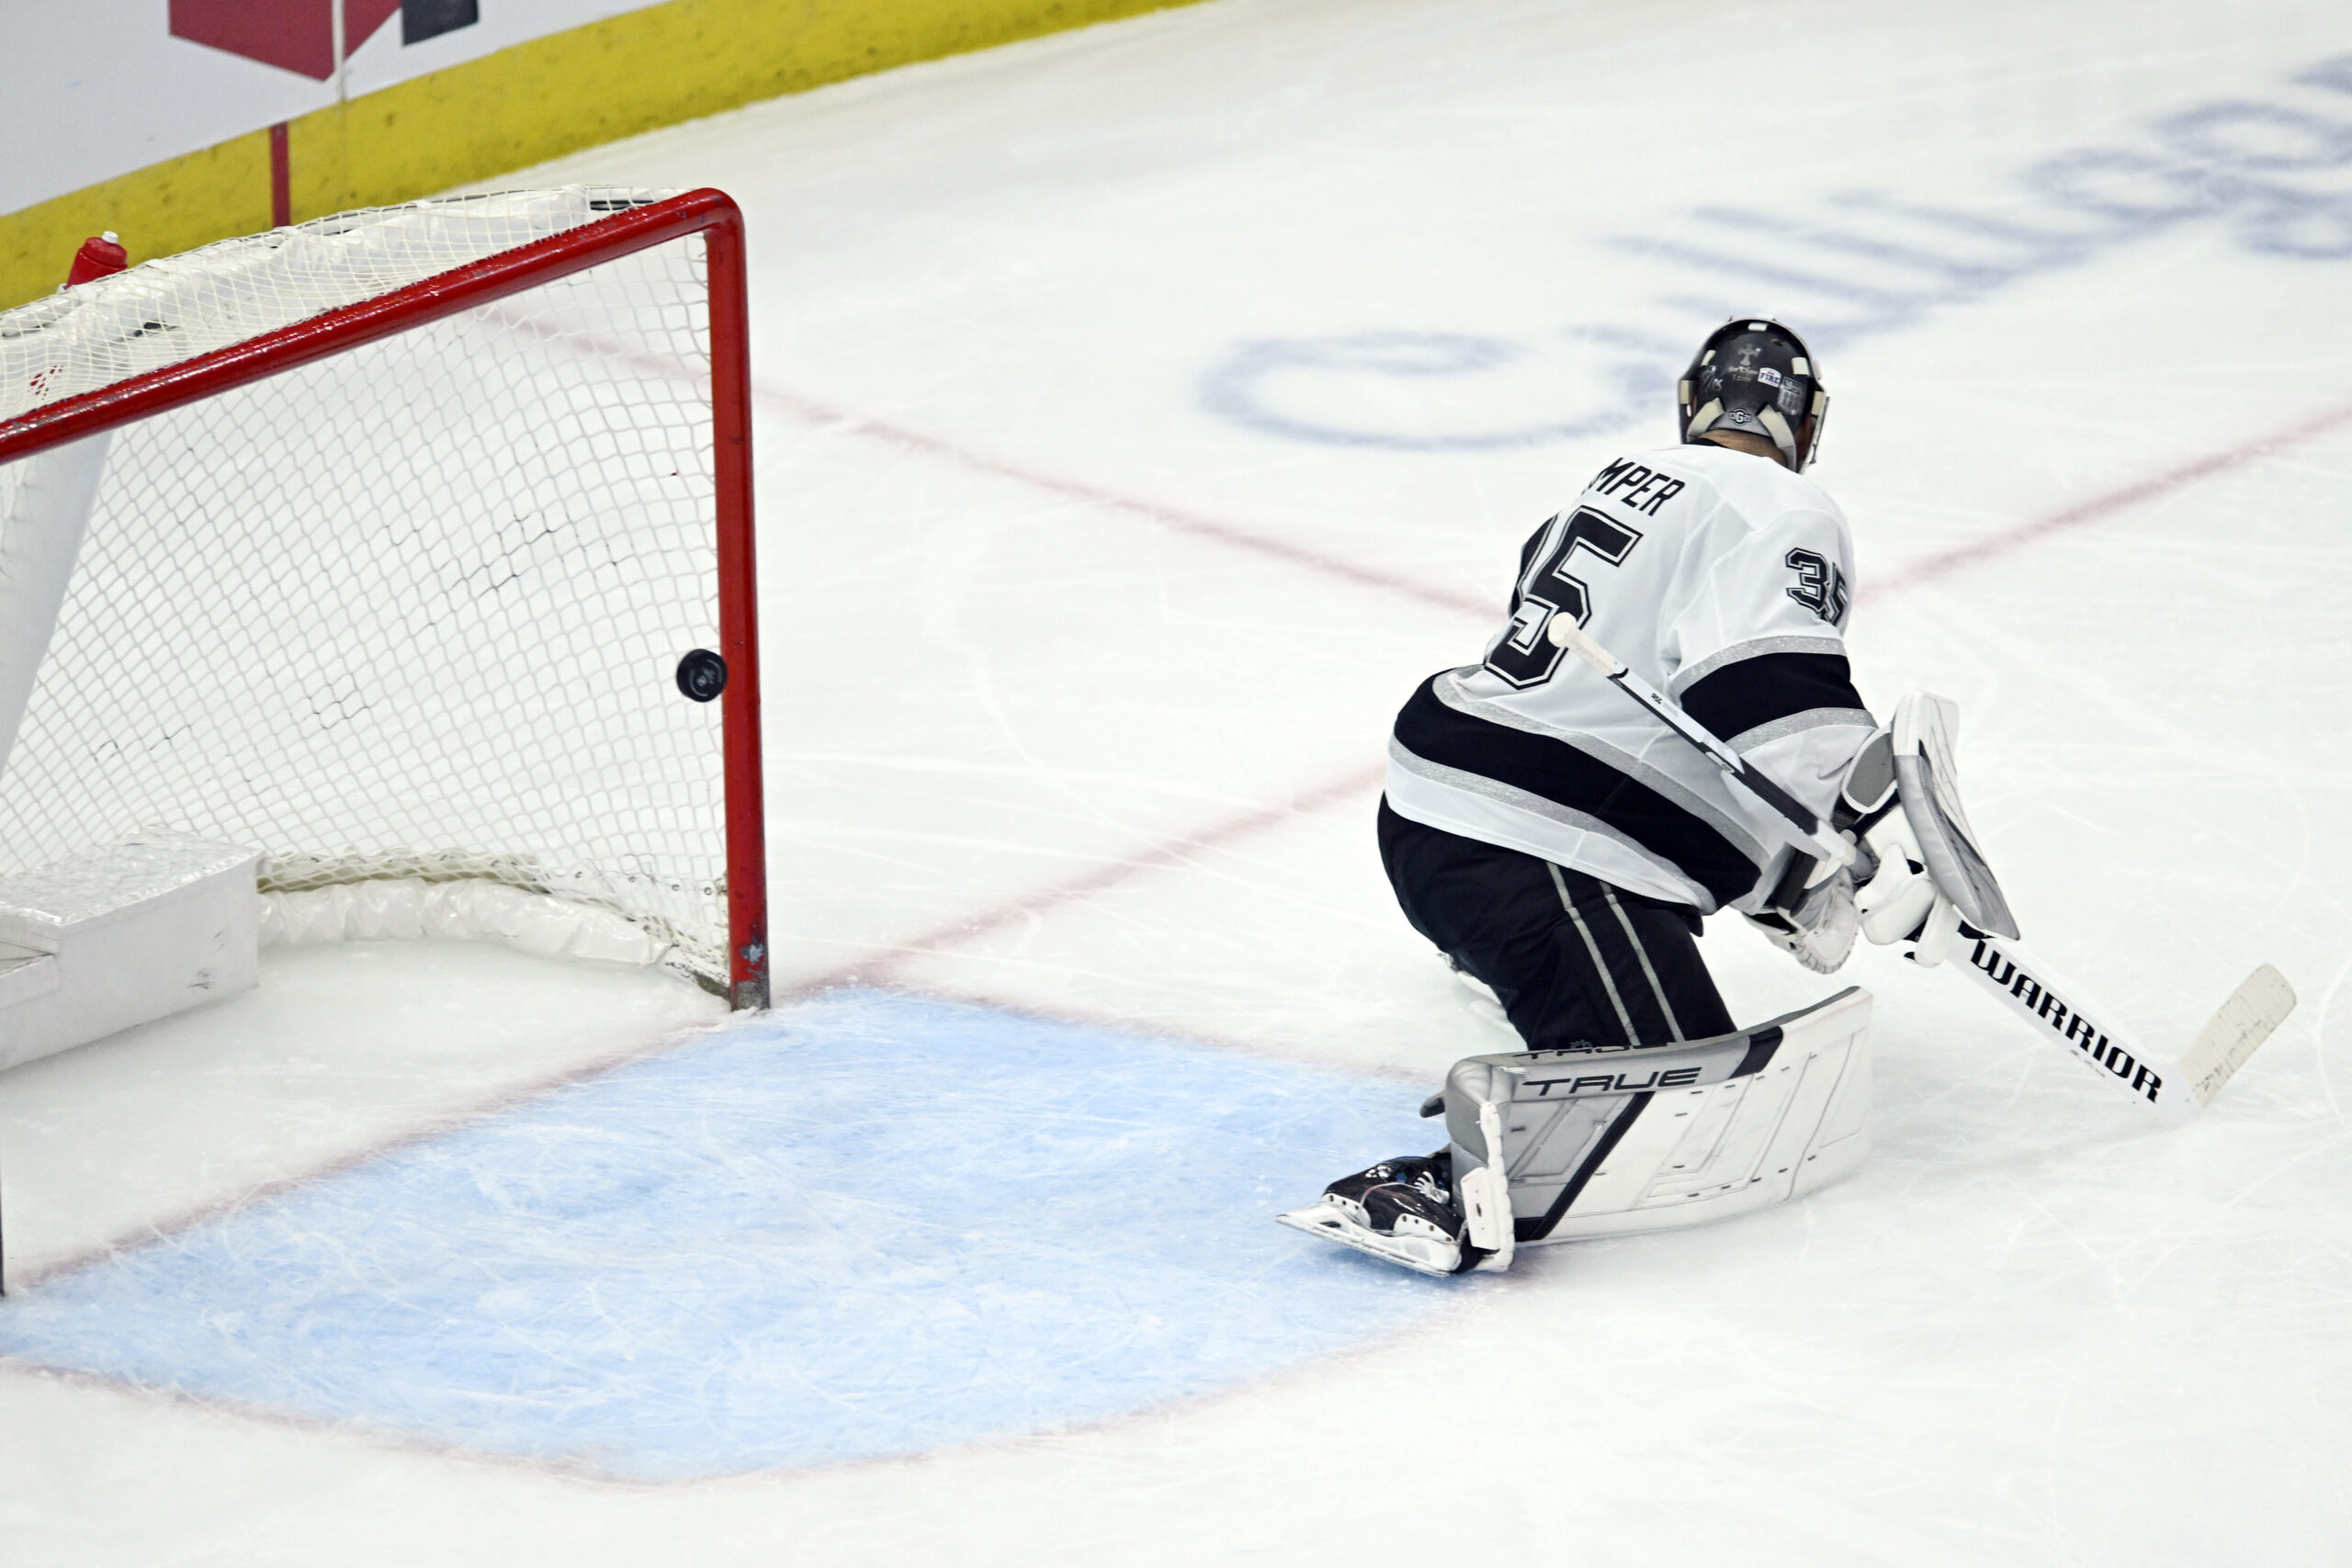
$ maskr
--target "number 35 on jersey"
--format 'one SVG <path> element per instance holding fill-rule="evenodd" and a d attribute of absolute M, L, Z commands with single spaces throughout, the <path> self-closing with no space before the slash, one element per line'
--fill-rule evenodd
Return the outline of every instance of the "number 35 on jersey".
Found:
<path fill-rule="evenodd" d="M 1566 654 L 1545 636 L 1554 615 L 1566 615 L 1580 627 L 1589 620 L 1591 606 L 1587 582 L 1574 572 L 1581 550 L 1611 565 L 1623 564 L 1643 536 L 1638 531 L 1588 506 L 1553 518 L 1537 540 L 1532 562 L 1522 573 L 1513 598 L 1510 628 L 1485 660 L 1486 668 L 1514 687 L 1525 688 L 1550 679 Z"/>

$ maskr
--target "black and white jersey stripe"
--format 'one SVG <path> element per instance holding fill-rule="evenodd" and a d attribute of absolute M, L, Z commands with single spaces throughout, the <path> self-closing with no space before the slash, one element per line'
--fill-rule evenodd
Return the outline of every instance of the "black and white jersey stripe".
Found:
<path fill-rule="evenodd" d="M 1548 521 L 1526 544 L 1507 623 L 1489 643 L 1486 662 L 1433 674 L 1403 706 L 1391 737 L 1388 798 L 1398 814 L 1428 825 L 1532 853 L 1616 885 L 1703 909 L 1758 906 L 1786 860 L 1777 831 L 1721 774 L 1577 661 L 1547 660 L 1549 616 L 1576 614 L 1598 639 L 1801 798 L 1825 810 L 1845 761 L 1875 725 L 1850 679 L 1840 623 L 1850 601 L 1852 567 L 1843 518 L 1818 487 L 1762 459 L 1711 447 L 1683 447 L 1611 464 L 1569 510 Z"/>

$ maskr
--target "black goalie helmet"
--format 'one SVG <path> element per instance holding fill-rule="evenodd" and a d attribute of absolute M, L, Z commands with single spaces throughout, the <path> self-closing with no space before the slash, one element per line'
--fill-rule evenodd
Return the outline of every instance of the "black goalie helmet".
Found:
<path fill-rule="evenodd" d="M 1714 331 L 1702 344 L 1677 387 L 1682 441 L 1688 445 L 1709 432 L 1726 431 L 1760 435 L 1774 443 L 1792 470 L 1802 472 L 1816 454 L 1828 404 L 1815 362 L 1802 340 L 1789 328 L 1767 319 L 1737 317 Z"/>

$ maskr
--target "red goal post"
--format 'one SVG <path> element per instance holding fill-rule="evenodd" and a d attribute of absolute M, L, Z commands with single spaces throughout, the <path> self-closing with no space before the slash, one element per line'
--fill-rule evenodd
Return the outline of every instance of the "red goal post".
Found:
<path fill-rule="evenodd" d="M 312 421 L 333 378 L 254 424 L 175 435 L 197 499 L 175 499 L 151 460 L 136 495 L 96 502 L 137 521 L 85 612 L 70 592 L 54 635 L 68 642 L 72 616 L 104 617 L 120 644 L 124 601 L 150 592 L 160 647 L 141 664 L 47 693 L 62 654 L 49 647 L 17 749 L 47 724 L 41 777 L 7 797 L 13 715 L 0 708 L 0 838 L 17 829 L 52 855 L 83 848 L 73 837 L 158 828 L 245 842 L 275 857 L 288 892 L 378 878 L 428 884 L 482 877 L 620 912 L 671 942 L 669 963 L 750 1008 L 767 1003 L 768 967 L 743 221 L 730 197 L 709 188 L 650 200 L 632 193 L 565 193 L 603 210 L 588 221 L 0 419 L 0 470 L 229 397 L 427 329 L 471 345 L 446 366 L 420 348 L 400 370 L 350 370 L 356 407 Z M 718 700 L 723 864 L 668 846 L 673 822 L 702 814 L 706 765 L 691 757 L 695 716 L 657 707 L 645 648 L 674 660 L 708 590 L 727 680 Z M 663 246 L 683 246 L 665 271 L 677 297 L 595 308 L 631 323 L 623 335 L 558 302 L 502 320 L 492 308 Z M 517 714 L 539 689 L 584 705 L 624 684 L 625 702 L 550 715 L 530 754 L 504 757 L 492 688 L 511 677 Z M 187 672 L 193 691 L 177 709 L 128 712 L 101 741 L 75 729 L 98 694 Z M 709 559 L 666 540 L 638 560 L 627 536 L 633 507 L 688 540 L 707 499 Z M 181 263 L 308 232 L 324 248 L 358 235 L 371 214 L 353 214 L 193 253 Z M 400 668 L 422 626 L 481 661 L 441 676 Z M 461 406 L 477 387 L 494 404 L 505 368 L 540 356 L 555 367 L 537 384 L 522 369 L 503 388 L 527 407 L 492 407 L 469 425 Z M 528 447 L 562 497 L 517 500 L 498 486 Z M 407 548 L 416 550 L 345 604 L 317 609 L 307 599 Z M 632 364 L 667 387 L 704 378 L 704 400 L 633 400 L 625 385 Z M 326 616 L 307 633 L 284 631 L 246 596 L 262 579 L 291 617 Z M 681 606 L 663 625 L 640 625 L 626 596 L 641 582 Z M 436 693 L 461 707 L 447 757 L 430 756 Z M 647 829 L 639 847 L 574 825 L 597 810 Z M 488 210 L 422 202 L 381 212 L 388 226 Z M 503 620 L 471 642 L 444 630 L 447 605 Z M 311 647 L 349 690 L 298 692 Z M 113 793 L 73 819 L 58 815 L 84 775 Z M 46 301 L 0 315 L 0 341 L 39 329 Z M 300 735 L 271 728 L 273 712 L 309 705 L 318 721 Z M 707 423 L 707 476 L 673 448 Z M 540 835 L 514 803 L 529 799 L 566 825 Z M 609 653 L 600 646 L 599 616 L 644 645 Z M 695 931 L 697 897 L 724 917 L 724 937 Z M 220 600 L 218 624 L 186 620 L 183 599 Z M 420 409 L 439 420 L 424 434 L 382 436 Z M 340 492 L 329 490 L 345 450 L 366 456 Z M 85 288 L 140 288 L 141 267 Z M 125 782 L 166 756 L 164 783 Z M 237 639 L 249 623 L 266 627 L 242 660 Z M 223 563 L 249 537 L 266 559 Z M 214 288 L 231 320 L 244 306 L 232 288 Z M 196 276 L 158 262 L 158 288 Z M 699 321 L 687 297 L 698 271 L 704 296 Z M 370 790 L 393 826 L 370 825 Z M 286 499 L 252 500 L 254 486 L 285 489 Z M 311 749 L 330 727 L 343 750 Z M 271 573 L 300 556 L 281 590 Z M 451 455 L 472 434 L 485 450 Z"/>

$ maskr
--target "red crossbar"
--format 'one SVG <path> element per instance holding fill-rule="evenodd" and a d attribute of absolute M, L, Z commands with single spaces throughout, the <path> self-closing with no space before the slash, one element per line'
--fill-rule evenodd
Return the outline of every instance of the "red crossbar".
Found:
<path fill-rule="evenodd" d="M 721 700 L 726 798 L 731 1000 L 737 1007 L 765 1007 L 769 993 L 746 283 L 742 215 L 728 195 L 708 187 L 626 210 L 238 344 L 0 422 L 0 464 L 184 406 L 650 247 L 697 233 L 706 235 L 715 445 L 719 636 L 729 675 Z"/>

